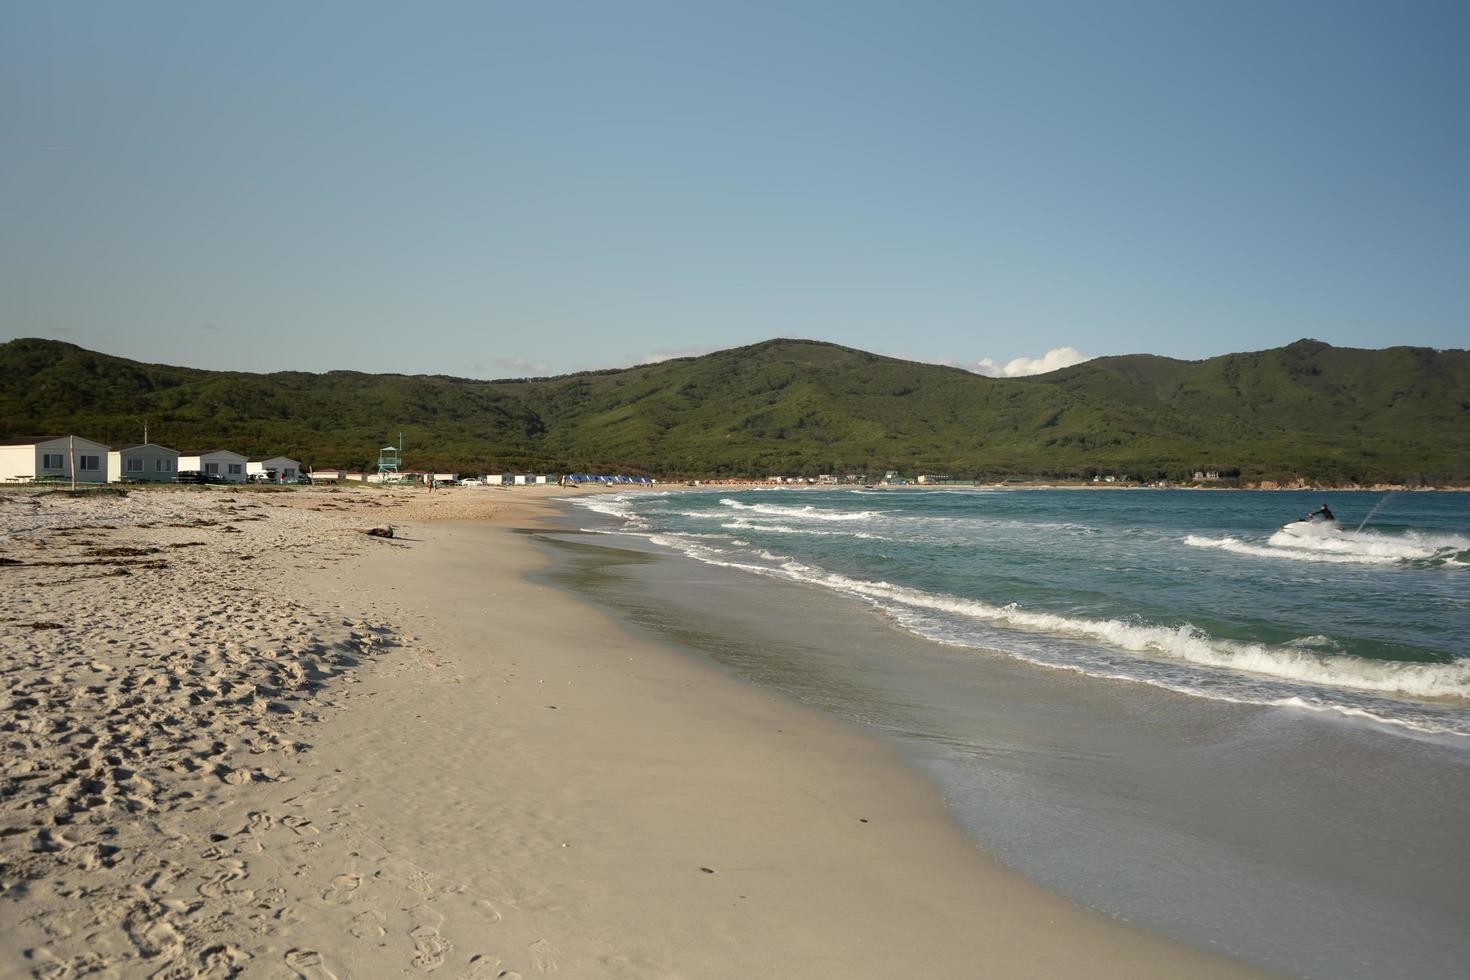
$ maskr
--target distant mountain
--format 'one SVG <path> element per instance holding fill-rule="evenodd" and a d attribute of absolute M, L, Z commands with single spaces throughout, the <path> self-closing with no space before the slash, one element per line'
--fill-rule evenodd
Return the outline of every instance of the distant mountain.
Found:
<path fill-rule="evenodd" d="M 968 478 L 1085 477 L 1097 472 L 1178 479 L 1209 468 L 1248 479 L 1301 477 L 1330 482 L 1470 483 L 1470 352 L 1419 348 L 1347 349 L 1305 339 L 1280 349 L 1228 355 L 1197 362 L 1142 355 L 1101 358 L 1042 376 L 996 380 L 953 368 L 898 360 L 826 343 L 786 339 L 650 365 L 542 379 L 493 381 L 353 372 L 246 374 L 138 363 L 50 340 L 20 339 L 0 345 L 0 437 L 70 432 L 113 443 L 138 441 L 146 419 L 154 441 L 184 447 L 224 445 L 250 453 L 288 453 L 316 466 L 365 466 L 402 430 L 408 465 L 467 471 L 612 469 L 672 476 L 925 472 Z"/>

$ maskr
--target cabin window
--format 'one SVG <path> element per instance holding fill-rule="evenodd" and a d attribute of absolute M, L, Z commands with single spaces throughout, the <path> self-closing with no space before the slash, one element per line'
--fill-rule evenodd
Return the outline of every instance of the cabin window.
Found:
<path fill-rule="evenodd" d="M 65 465 L 64 455 L 59 453 L 45 453 L 43 456 L 43 468 L 50 469 L 62 469 Z"/>
<path fill-rule="evenodd" d="M 205 463 L 205 472 L 208 474 L 219 474 L 219 463 Z"/>
<path fill-rule="evenodd" d="M 243 464 L 233 463 L 228 464 L 228 473 L 231 475 L 241 475 L 243 468 Z"/>
<path fill-rule="evenodd" d="M 100 470 L 100 457 L 95 455 L 82 455 L 78 457 L 79 463 L 79 469 L 85 471 L 96 471 Z"/>
<path fill-rule="evenodd" d="M 130 458 L 125 461 L 125 469 L 130 472 L 141 472 L 144 468 L 144 461 L 139 458 Z"/>
<path fill-rule="evenodd" d="M 155 459 L 155 472 L 169 472 L 172 468 L 172 460 L 161 458 Z"/>

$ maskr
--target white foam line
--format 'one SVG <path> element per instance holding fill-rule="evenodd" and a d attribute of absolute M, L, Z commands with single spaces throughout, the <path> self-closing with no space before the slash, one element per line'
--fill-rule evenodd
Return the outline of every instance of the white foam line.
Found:
<path fill-rule="evenodd" d="M 873 519 L 882 515 L 876 511 L 864 511 L 850 512 L 826 510 L 809 505 L 800 507 L 792 507 L 764 504 L 747 504 L 728 498 L 721 498 L 720 503 L 724 506 L 738 510 L 749 511 L 769 516 L 784 517 L 790 519 L 830 521 L 864 521 Z"/>
<path fill-rule="evenodd" d="M 1188 623 L 1177 626 L 1082 618 L 1022 609 L 1018 604 L 1000 605 L 917 590 L 880 581 L 865 581 L 818 569 L 791 558 L 763 551 L 760 557 L 774 563 L 774 567 L 713 557 L 718 551 L 701 546 L 676 533 L 646 535 L 654 543 L 677 550 L 694 559 L 755 574 L 822 586 L 885 607 L 890 602 L 1044 634 L 1085 638 L 1115 649 L 1211 668 L 1218 668 L 1314 686 L 1427 698 L 1470 699 L 1470 661 L 1436 664 L 1385 661 L 1318 653 L 1300 647 L 1320 644 L 1320 637 L 1302 638 L 1283 647 L 1214 638 Z M 1052 663 L 1012 650 L 1003 653 L 1043 666 L 1152 685 L 1207 698 L 1257 704 L 1278 702 L 1234 697 L 1145 677 L 1107 674 L 1079 665 Z M 1348 706 L 1303 702 L 1303 706 L 1349 714 L 1364 710 Z M 1377 720 L 1430 732 L 1412 722 L 1370 715 Z"/>
<path fill-rule="evenodd" d="M 1279 531 L 1272 535 L 1264 546 L 1243 541 L 1233 536 L 1214 538 L 1188 534 L 1183 540 L 1186 545 L 1198 548 L 1209 548 L 1258 557 L 1322 563 L 1395 565 L 1416 562 L 1435 562 L 1460 567 L 1463 563 L 1458 556 L 1470 547 L 1470 540 L 1454 535 L 1408 535 L 1397 537 L 1340 532 L 1330 536 L 1301 537 Z"/>

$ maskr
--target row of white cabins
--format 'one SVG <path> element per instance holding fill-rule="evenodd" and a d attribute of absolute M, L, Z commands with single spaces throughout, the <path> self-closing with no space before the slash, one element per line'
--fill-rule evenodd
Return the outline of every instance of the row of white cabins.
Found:
<path fill-rule="evenodd" d="M 301 473 L 301 462 L 284 456 L 252 458 L 226 449 L 184 452 L 149 442 L 116 448 L 77 436 L 62 436 L 8 440 L 0 443 L 0 482 L 21 482 L 54 480 L 96 484 L 121 481 L 174 482 L 179 473 L 195 472 L 218 477 L 228 483 L 244 483 L 251 478 L 293 484 Z"/>

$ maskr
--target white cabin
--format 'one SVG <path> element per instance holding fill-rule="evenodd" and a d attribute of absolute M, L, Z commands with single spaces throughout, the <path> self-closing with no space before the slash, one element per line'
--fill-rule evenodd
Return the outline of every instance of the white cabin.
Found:
<path fill-rule="evenodd" d="M 62 436 L 58 437 L 36 437 L 0 442 L 0 480 L 11 482 L 48 479 L 70 481 L 73 475 L 73 456 L 76 481 L 80 483 L 105 483 L 108 479 L 109 446 L 78 437 Z"/>
<path fill-rule="evenodd" d="M 153 482 L 173 482 L 178 470 L 179 451 L 152 443 L 121 447 L 109 453 L 108 482 L 132 481 Z"/>
<path fill-rule="evenodd" d="M 246 473 L 249 478 L 263 482 L 286 483 L 294 483 L 301 472 L 300 461 L 284 456 L 260 457 L 249 460 L 246 466 Z"/>
<path fill-rule="evenodd" d="M 246 480 L 246 466 L 249 460 L 244 455 L 227 450 L 217 449 L 212 451 L 189 452 L 181 453 L 178 461 L 179 471 L 184 472 L 190 471 L 219 476 L 227 482 L 243 484 Z"/>

